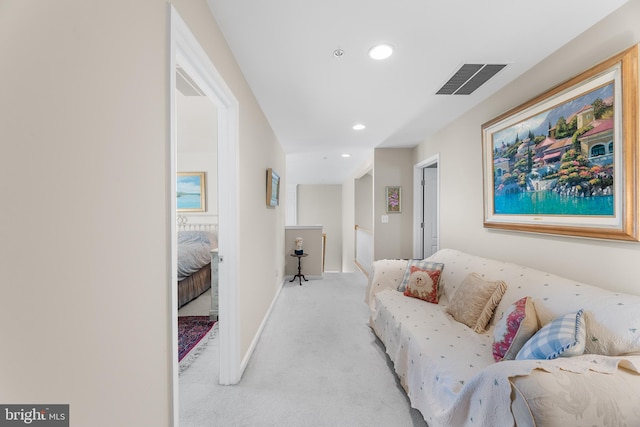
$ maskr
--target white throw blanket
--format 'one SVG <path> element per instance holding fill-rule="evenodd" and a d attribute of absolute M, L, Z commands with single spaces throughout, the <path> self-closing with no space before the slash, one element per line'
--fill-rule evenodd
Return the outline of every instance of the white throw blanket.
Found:
<path fill-rule="evenodd" d="M 577 373 L 592 371 L 609 374 L 615 372 L 619 367 L 624 368 L 640 373 L 640 356 L 626 356 L 614 357 L 595 355 L 583 355 L 575 357 L 546 360 L 504 361 L 486 367 L 464 385 L 458 393 L 436 393 L 428 412 L 434 415 L 428 425 L 433 426 L 513 426 L 514 422 L 511 410 L 511 387 L 509 379 L 518 376 L 529 375 L 535 368 L 550 372 L 561 370 Z M 411 384 L 408 388 L 413 389 L 418 384 Z"/>
<path fill-rule="evenodd" d="M 438 305 L 407 297 L 396 290 L 402 280 L 407 260 L 382 260 L 374 263 L 365 300 L 369 304 L 371 315 L 370 324 L 382 341 L 413 406 L 421 412 L 430 426 L 514 426 L 511 410 L 511 378 L 530 375 L 534 370 L 553 372 L 562 371 L 578 373 L 597 372 L 607 376 L 622 368 L 640 375 L 640 337 L 638 325 L 640 301 L 638 297 L 606 291 L 521 266 L 474 256 L 451 250 L 441 250 L 429 260 L 444 263 L 444 291 Z M 590 339 L 587 348 L 592 348 L 592 354 L 546 361 L 532 360 L 495 362 L 492 357 L 493 327 L 483 334 L 477 334 L 444 312 L 449 297 L 469 272 L 486 272 L 487 277 L 503 279 L 509 287 L 494 316 L 500 318 L 508 306 L 523 296 L 531 295 L 537 300 L 536 311 L 543 324 L 560 315 L 573 310 L 584 309 L 589 312 L 587 319 Z M 625 356 L 604 356 L 607 352 Z"/>
<path fill-rule="evenodd" d="M 410 399 L 412 406 L 421 411 L 430 427 L 439 426 L 513 426 L 514 420 L 511 411 L 511 392 L 510 378 L 529 375 L 535 368 L 551 372 L 562 370 L 578 373 L 590 371 L 611 374 L 621 367 L 640 373 L 640 356 L 613 357 L 590 354 L 575 357 L 550 360 L 494 361 L 491 350 L 492 329 L 483 334 L 477 334 L 465 325 L 457 322 L 445 312 L 446 298 L 438 305 L 407 297 L 396 291 L 387 289 L 374 294 L 372 301 L 371 325 L 384 344 L 388 355 L 394 363 L 394 368 Z"/>

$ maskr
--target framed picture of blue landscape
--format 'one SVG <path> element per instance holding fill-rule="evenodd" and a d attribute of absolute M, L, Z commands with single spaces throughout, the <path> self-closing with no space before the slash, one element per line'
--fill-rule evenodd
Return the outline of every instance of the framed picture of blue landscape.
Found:
<path fill-rule="evenodd" d="M 177 185 L 176 189 L 177 197 L 177 212 L 202 212 L 206 211 L 206 195 L 205 172 L 179 172 L 177 175 Z"/>
<path fill-rule="evenodd" d="M 482 125 L 484 205 L 484 227 L 510 230 L 620 240 L 639 240 L 638 213 L 639 209 L 638 186 L 640 151 L 638 136 L 638 47 L 634 46 L 524 104 Z"/>

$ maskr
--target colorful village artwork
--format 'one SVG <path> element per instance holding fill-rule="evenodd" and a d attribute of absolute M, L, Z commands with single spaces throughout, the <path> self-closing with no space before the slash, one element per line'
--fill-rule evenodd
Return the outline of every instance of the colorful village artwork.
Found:
<path fill-rule="evenodd" d="M 494 213 L 510 215 L 565 215 L 614 216 L 614 210 L 614 99 L 614 83 L 611 82 L 509 127 L 494 133 L 492 142 L 493 150 Z"/>

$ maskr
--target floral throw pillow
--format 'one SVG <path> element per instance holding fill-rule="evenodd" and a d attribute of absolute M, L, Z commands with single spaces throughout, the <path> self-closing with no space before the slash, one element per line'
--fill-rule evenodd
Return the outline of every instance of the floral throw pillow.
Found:
<path fill-rule="evenodd" d="M 523 346 L 538 330 L 538 321 L 534 305 L 530 297 L 524 297 L 511 305 L 504 313 L 502 317 L 496 324 L 494 331 L 493 355 L 496 362 L 503 360 L 511 360 L 515 359 L 518 352 Z"/>
<path fill-rule="evenodd" d="M 441 270 L 436 270 L 422 269 L 413 265 L 409 269 L 409 280 L 403 295 L 421 299 L 428 302 L 436 304 L 438 303 L 438 285 L 441 273 Z"/>

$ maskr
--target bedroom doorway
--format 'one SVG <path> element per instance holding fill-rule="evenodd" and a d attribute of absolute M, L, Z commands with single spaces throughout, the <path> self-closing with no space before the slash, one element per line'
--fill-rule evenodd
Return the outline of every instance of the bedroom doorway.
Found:
<path fill-rule="evenodd" d="M 237 309 L 238 245 L 238 125 L 239 109 L 237 100 L 193 34 L 173 6 L 169 5 L 170 11 L 169 100 L 169 132 L 170 136 L 169 171 L 170 230 L 171 242 L 171 317 L 170 329 L 172 348 L 172 407 L 174 426 L 179 424 L 177 325 L 177 201 L 177 186 L 176 182 L 178 153 L 177 132 L 176 90 L 178 66 L 215 107 L 217 123 L 217 198 L 219 266 L 219 313 L 218 328 L 219 358 L 219 384 L 236 384 L 240 379 L 241 370 L 239 328 L 239 314 Z"/>
<path fill-rule="evenodd" d="M 423 259 L 428 257 L 439 250 L 439 155 L 436 154 L 414 166 L 414 233 L 413 258 L 418 259 Z"/>
<path fill-rule="evenodd" d="M 208 316 L 217 321 L 218 313 L 217 286 L 212 287 L 211 249 L 218 249 L 217 241 L 218 225 L 218 190 L 217 155 L 218 112 L 216 106 L 178 63 L 176 69 L 176 90 L 175 94 L 176 106 L 177 157 L 176 161 L 178 174 L 177 195 L 178 250 L 178 323 L 197 322 L 192 318 L 187 320 L 187 316 Z M 195 251 L 187 253 L 186 248 L 190 248 Z"/>

